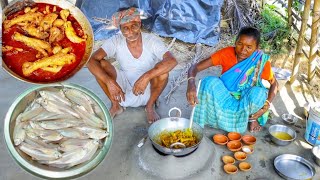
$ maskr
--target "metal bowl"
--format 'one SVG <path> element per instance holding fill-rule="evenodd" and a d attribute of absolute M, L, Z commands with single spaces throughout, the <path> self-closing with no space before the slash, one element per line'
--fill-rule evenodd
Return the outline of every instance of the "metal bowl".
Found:
<path fill-rule="evenodd" d="M 317 145 L 312 148 L 312 152 L 314 156 L 314 159 L 317 165 L 320 166 L 320 145 Z"/>
<path fill-rule="evenodd" d="M 76 68 L 69 72 L 64 76 L 56 80 L 50 81 L 43 81 L 39 82 L 31 80 L 21 76 L 15 72 L 10 69 L 3 61 L 2 65 L 3 69 L 9 73 L 10 75 L 19 80 L 30 83 L 37 84 L 45 84 L 56 83 L 64 81 L 70 78 L 78 72 L 88 61 L 90 57 L 93 50 L 93 37 L 94 37 L 92 28 L 88 20 L 81 10 L 67 0 L 32 0 L 36 3 L 45 3 L 54 5 L 59 6 L 59 7 L 64 9 L 68 9 L 81 26 L 85 34 L 87 35 L 85 52 L 83 57 L 79 64 L 78 64 Z M 9 5 L 2 11 L 4 12 L 17 2 L 21 2 L 21 0 L 14 0 L 9 3 Z M 4 21 L 6 17 L 3 13 L 3 19 Z"/>
<path fill-rule="evenodd" d="M 298 118 L 292 114 L 286 113 L 285 114 L 281 114 L 283 115 L 281 116 L 283 121 L 287 124 L 291 125 L 296 123 L 298 120 Z"/>
<path fill-rule="evenodd" d="M 278 124 L 274 125 L 273 125 L 269 127 L 269 133 L 271 136 L 271 140 L 276 144 L 282 146 L 288 145 L 289 144 L 296 139 L 296 132 L 292 129 L 287 126 Z M 276 132 L 284 132 L 289 134 L 289 135 L 293 138 L 289 140 L 284 140 L 277 138 L 272 134 Z"/>
<path fill-rule="evenodd" d="M 111 118 L 107 109 L 101 100 L 92 92 L 80 86 L 72 84 L 54 84 L 50 85 L 46 85 L 36 86 L 31 88 L 27 90 L 23 93 L 19 95 L 10 107 L 6 115 L 4 125 L 4 133 L 6 145 L 8 150 L 10 154 L 13 158 L 22 168 L 31 173 L 37 176 L 44 178 L 67 178 L 67 179 L 79 177 L 87 173 L 95 168 L 105 157 L 110 149 L 113 136 L 113 128 Z M 44 90 L 52 87 L 59 88 L 65 87 L 75 89 L 80 91 L 91 97 L 94 101 L 101 109 L 101 113 L 99 113 L 100 118 L 107 122 L 107 129 L 109 133 L 109 137 L 105 138 L 102 143 L 103 143 L 103 147 L 99 148 L 91 160 L 68 169 L 61 169 L 44 165 L 32 160 L 30 156 L 28 156 L 22 152 L 19 148 L 15 147 L 13 143 L 13 131 L 16 119 L 16 118 L 26 107 L 29 103 L 33 101 L 36 95 L 36 91 L 40 90 Z"/>

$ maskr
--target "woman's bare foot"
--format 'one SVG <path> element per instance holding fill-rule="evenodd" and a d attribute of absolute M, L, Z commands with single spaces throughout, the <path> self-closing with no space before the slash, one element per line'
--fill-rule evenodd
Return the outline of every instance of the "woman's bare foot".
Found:
<path fill-rule="evenodd" d="M 151 124 L 156 121 L 160 119 L 160 117 L 155 110 L 154 107 L 146 107 L 145 109 L 148 123 Z"/>
<path fill-rule="evenodd" d="M 124 110 L 125 109 L 121 106 L 120 105 L 116 106 L 112 105 L 112 106 L 109 111 L 110 113 L 110 115 L 112 119 L 117 115 L 121 114 Z"/>
<path fill-rule="evenodd" d="M 262 129 L 258 122 L 256 121 L 251 121 L 253 122 L 249 122 L 249 128 L 250 132 L 258 132 Z"/>

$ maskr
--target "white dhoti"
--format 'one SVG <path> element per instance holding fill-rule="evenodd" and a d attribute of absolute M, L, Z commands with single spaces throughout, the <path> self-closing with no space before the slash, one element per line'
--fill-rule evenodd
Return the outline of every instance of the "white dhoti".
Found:
<path fill-rule="evenodd" d="M 119 85 L 122 89 L 125 94 L 125 101 L 123 101 L 119 104 L 123 107 L 137 107 L 146 105 L 149 99 L 151 94 L 150 83 L 147 86 L 144 92 L 144 94 L 136 96 L 132 91 L 134 84 L 136 81 L 142 74 L 135 74 L 139 76 L 131 77 L 127 77 L 124 71 L 123 71 L 116 69 L 117 73 L 117 78 L 116 80 Z"/>

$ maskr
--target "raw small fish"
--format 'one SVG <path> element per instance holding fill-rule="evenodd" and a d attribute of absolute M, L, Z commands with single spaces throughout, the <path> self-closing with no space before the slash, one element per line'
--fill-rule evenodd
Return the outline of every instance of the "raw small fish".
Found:
<path fill-rule="evenodd" d="M 37 138 L 32 138 L 27 135 L 25 139 L 25 141 L 26 143 L 36 147 L 41 147 L 54 149 L 58 149 L 59 145 L 58 144 L 46 143 L 41 140 L 40 139 L 36 137 Z"/>
<path fill-rule="evenodd" d="M 39 160 L 55 160 L 61 157 L 61 153 L 60 153 L 57 151 L 56 151 L 52 153 L 44 153 L 43 151 L 36 149 L 35 150 L 32 146 L 22 142 L 20 146 L 19 145 L 19 149 L 30 156 L 34 159 Z"/>
<path fill-rule="evenodd" d="M 64 128 L 66 129 L 61 129 L 57 130 L 59 133 L 65 137 L 69 138 L 82 139 L 87 139 L 90 137 L 87 134 L 83 133 L 80 131 L 76 129 L 72 128 Z"/>
<path fill-rule="evenodd" d="M 81 148 L 83 148 L 83 146 L 71 145 L 67 145 L 63 147 L 61 147 L 57 148 L 61 151 L 66 152 L 75 150 Z"/>
<path fill-rule="evenodd" d="M 34 121 L 44 121 L 48 120 L 61 119 L 71 119 L 75 117 L 69 114 L 59 114 L 52 112 L 46 111 L 42 113 L 35 117 L 29 120 Z"/>
<path fill-rule="evenodd" d="M 40 91 L 39 94 L 45 99 L 47 99 L 51 101 L 55 101 L 59 103 L 63 103 L 69 106 L 71 106 L 71 102 L 67 99 L 62 91 L 57 92 L 47 91 Z"/>
<path fill-rule="evenodd" d="M 84 149 L 86 149 L 86 155 L 82 158 L 75 162 L 69 164 L 68 167 L 69 168 L 76 165 L 80 164 L 87 161 L 91 159 L 97 150 L 99 145 L 99 142 L 95 140 L 93 140 L 91 141 L 85 145 Z"/>
<path fill-rule="evenodd" d="M 53 120 L 41 121 L 39 124 L 42 128 L 47 129 L 53 130 L 66 128 L 76 126 L 80 124 L 78 123 L 82 123 L 82 120 L 81 120 L 74 118 L 72 119 L 61 119 Z"/>
<path fill-rule="evenodd" d="M 89 97 L 85 94 L 77 90 L 73 89 L 65 89 L 63 90 L 67 98 L 79 105 L 83 106 L 87 112 L 91 113 L 89 114 L 94 114 L 94 111 L 92 107 L 93 103 L 90 97 Z"/>
<path fill-rule="evenodd" d="M 57 164 L 64 165 L 68 166 L 66 165 L 76 162 L 80 159 L 81 159 L 85 156 L 87 152 L 86 149 L 80 148 L 77 149 L 73 151 L 69 151 L 62 154 L 61 158 L 51 161 L 50 161 L 47 163 L 51 165 Z"/>
<path fill-rule="evenodd" d="M 37 147 L 45 147 L 45 146 L 39 143 L 38 143 L 28 136 L 27 135 L 24 141 L 26 143 L 32 146 Z"/>
<path fill-rule="evenodd" d="M 64 147 L 68 145 L 83 146 L 91 140 L 89 139 L 67 139 L 67 140 L 62 142 L 61 144 L 60 142 L 60 147 Z"/>
<path fill-rule="evenodd" d="M 95 114 L 101 119 L 101 117 L 105 116 L 103 114 L 103 112 L 97 103 L 93 102 L 93 107 L 92 105 Z"/>
<path fill-rule="evenodd" d="M 27 124 L 26 122 L 21 122 L 17 124 L 14 129 L 13 133 L 13 137 L 14 143 L 16 146 L 22 143 L 24 140 L 26 136 L 26 134 L 25 129 L 24 129 Z"/>
<path fill-rule="evenodd" d="M 56 131 L 50 130 L 46 130 L 32 129 L 28 129 L 27 132 L 30 132 L 36 134 L 38 136 L 39 136 L 43 139 L 51 141 L 57 141 L 62 139 L 64 137 Z"/>
<path fill-rule="evenodd" d="M 56 153 L 58 149 L 52 148 L 40 147 L 37 143 L 34 147 L 34 143 L 28 144 L 30 143 L 24 142 L 25 144 L 23 145 L 28 145 L 29 147 L 33 149 L 38 150 L 46 154 L 54 154 Z"/>
<path fill-rule="evenodd" d="M 46 110 L 42 107 L 37 107 L 39 108 L 35 108 L 28 111 L 23 112 L 21 116 L 21 121 L 26 121 L 31 119 L 44 112 Z"/>
<path fill-rule="evenodd" d="M 21 113 L 17 116 L 15 124 L 16 125 L 22 122 L 21 120 L 22 116 L 22 113 Z"/>
<path fill-rule="evenodd" d="M 89 124 L 87 125 L 99 128 L 104 128 L 106 127 L 106 123 L 94 115 L 92 114 L 86 113 L 86 111 L 85 111 L 80 107 L 82 106 L 77 105 L 72 108 L 81 116 L 81 117 L 84 121 L 84 123 Z"/>
<path fill-rule="evenodd" d="M 54 112 L 60 114 L 70 114 L 75 117 L 80 118 L 79 114 L 78 114 L 70 107 L 64 104 L 57 104 L 57 102 L 44 99 L 44 100 L 39 103 L 46 109 L 46 110 L 50 112 Z"/>
<path fill-rule="evenodd" d="M 100 129 L 92 127 L 87 126 L 83 126 L 81 127 L 73 127 L 76 129 L 80 130 L 82 132 L 88 134 L 90 138 L 95 139 L 102 139 L 109 135 L 109 133 L 105 130 Z"/>
<path fill-rule="evenodd" d="M 45 129 L 41 127 L 39 122 L 37 121 L 30 121 L 29 123 L 33 130 L 34 129 L 44 130 Z"/>
<path fill-rule="evenodd" d="M 33 139 L 37 139 L 38 137 L 38 135 L 28 130 L 26 130 L 26 135 L 31 138 Z"/>

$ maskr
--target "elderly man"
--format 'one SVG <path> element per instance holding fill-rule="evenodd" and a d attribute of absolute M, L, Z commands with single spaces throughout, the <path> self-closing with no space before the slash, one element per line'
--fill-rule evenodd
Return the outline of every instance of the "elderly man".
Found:
<path fill-rule="evenodd" d="M 91 57 L 87 65 L 90 71 L 95 77 L 97 81 L 111 102 L 110 114 L 112 118 L 116 115 L 122 113 L 125 107 L 132 107 L 145 106 L 146 115 L 149 123 L 153 123 L 160 118 L 155 109 L 155 103 L 158 98 L 164 89 L 168 81 L 169 71 L 176 67 L 177 61 L 167 49 L 164 43 L 157 37 L 151 34 L 141 33 L 141 22 L 139 12 L 136 8 L 129 8 L 115 13 L 112 18 L 114 26 L 120 28 L 122 34 L 118 34 L 107 40 Z M 107 56 L 109 58 L 114 58 L 119 62 L 120 68 L 116 68 L 109 62 L 103 59 Z"/>

